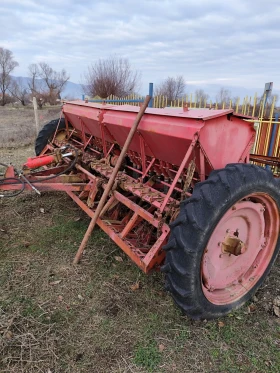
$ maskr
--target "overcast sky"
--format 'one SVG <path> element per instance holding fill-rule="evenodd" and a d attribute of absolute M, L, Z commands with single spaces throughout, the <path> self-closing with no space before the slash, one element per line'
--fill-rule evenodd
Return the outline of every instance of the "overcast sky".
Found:
<path fill-rule="evenodd" d="M 236 0 L 232 1 L 220 0 L 159 0 L 155 1 L 143 0 L 91 0 L 86 1 L 68 0 L 0 0 L 0 46 L 11 49 L 20 66 L 13 73 L 18 76 L 27 76 L 27 68 L 30 63 L 45 61 L 58 70 L 65 68 L 71 76 L 70 80 L 77 83 L 81 82 L 83 73 L 89 64 L 113 54 L 128 58 L 135 69 L 142 71 L 142 90 L 146 91 L 149 80 L 156 83 L 168 76 L 183 75 L 189 84 L 193 83 L 202 87 L 207 84 L 216 84 L 228 86 L 241 86 L 251 88 L 263 87 L 265 82 L 273 81 L 275 88 L 280 89 L 280 0 Z"/>

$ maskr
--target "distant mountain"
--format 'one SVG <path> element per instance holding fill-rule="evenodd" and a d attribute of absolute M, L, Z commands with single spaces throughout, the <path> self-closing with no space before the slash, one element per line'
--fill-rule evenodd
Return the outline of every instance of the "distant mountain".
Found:
<path fill-rule="evenodd" d="M 66 84 L 64 89 L 61 95 L 63 97 L 61 98 L 74 99 L 81 99 L 82 97 L 83 92 L 83 88 L 81 84 L 74 83 L 70 81 L 69 80 Z M 16 79 L 21 78 L 24 85 L 24 86 L 28 87 L 28 83 L 32 82 L 31 81 L 31 78 L 27 77 L 18 77 L 12 76 L 13 79 Z M 42 79 L 36 79 L 36 82 L 37 80 L 39 84 L 44 85 L 44 83 Z"/>
<path fill-rule="evenodd" d="M 83 88 L 81 84 L 79 84 L 68 81 L 62 93 L 62 98 L 73 99 L 82 99 L 83 92 Z"/>

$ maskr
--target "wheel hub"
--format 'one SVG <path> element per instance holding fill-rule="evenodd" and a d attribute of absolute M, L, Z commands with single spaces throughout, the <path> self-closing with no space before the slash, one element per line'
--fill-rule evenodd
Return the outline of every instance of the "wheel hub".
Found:
<path fill-rule="evenodd" d="M 233 254 L 232 255 L 238 256 L 245 253 L 246 249 L 246 246 L 244 242 L 240 239 L 238 237 L 229 235 L 226 238 L 221 244 L 222 248 L 221 252 L 224 253 L 228 253 L 229 255 Z"/>

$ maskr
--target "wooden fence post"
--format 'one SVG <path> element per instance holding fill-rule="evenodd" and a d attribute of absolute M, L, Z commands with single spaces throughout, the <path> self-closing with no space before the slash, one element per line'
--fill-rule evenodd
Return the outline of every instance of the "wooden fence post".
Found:
<path fill-rule="evenodd" d="M 39 125 L 38 110 L 37 102 L 36 97 L 33 97 L 33 105 L 34 109 L 35 121 L 35 126 L 36 136 L 38 135 L 39 129 Z"/>

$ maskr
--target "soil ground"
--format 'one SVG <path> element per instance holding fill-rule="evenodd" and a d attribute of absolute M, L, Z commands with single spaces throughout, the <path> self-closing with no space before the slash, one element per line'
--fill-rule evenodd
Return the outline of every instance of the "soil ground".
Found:
<path fill-rule="evenodd" d="M 96 228 L 80 264 L 73 267 L 72 260 L 89 222 L 88 217 L 63 193 L 44 193 L 39 197 L 33 193 L 25 193 L 15 198 L 0 199 L 0 373 L 7 373 L 130 373 L 172 373 L 219 373 L 247 373 L 280 372 L 280 319 L 273 313 L 273 301 L 280 293 L 280 259 L 276 262 L 270 275 L 252 301 L 239 310 L 219 320 L 195 322 L 182 315 L 170 298 L 163 290 L 164 278 L 159 272 L 146 277 L 100 229 Z M 0 150 L 0 162 L 13 162 L 19 166 L 29 156 L 34 156 L 33 145 Z M 0 135 L 9 122 L 0 110 Z M 15 132 L 20 140 L 20 126 L 22 115 L 14 120 Z"/>

